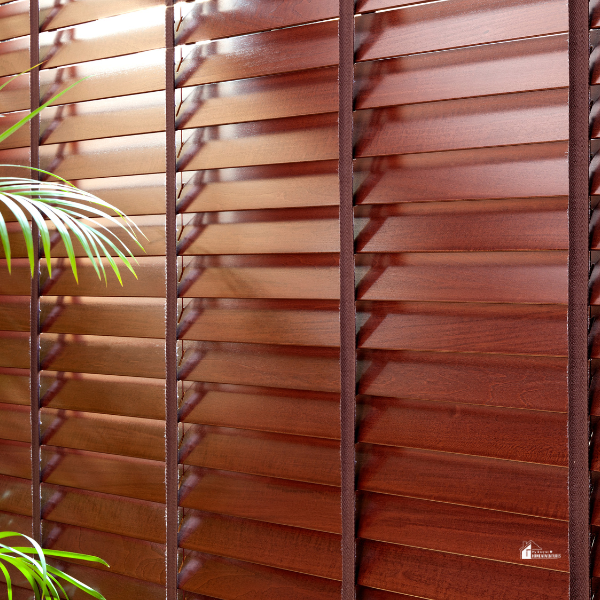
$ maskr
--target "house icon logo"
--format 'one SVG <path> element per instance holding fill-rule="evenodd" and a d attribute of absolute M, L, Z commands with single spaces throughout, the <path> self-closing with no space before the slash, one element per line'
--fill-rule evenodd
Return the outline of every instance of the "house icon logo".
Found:
<path fill-rule="evenodd" d="M 542 551 L 541 547 L 534 542 L 530 540 L 531 541 L 525 541 L 520 549 L 521 555 L 521 559 L 529 560 L 532 559 L 532 553 L 538 554 Z"/>

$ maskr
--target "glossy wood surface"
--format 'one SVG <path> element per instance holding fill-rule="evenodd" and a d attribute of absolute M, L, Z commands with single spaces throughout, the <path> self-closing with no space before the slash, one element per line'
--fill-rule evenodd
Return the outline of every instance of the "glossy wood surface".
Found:
<path fill-rule="evenodd" d="M 31 444 L 25 442 L 6 440 L 0 439 L 0 475 L 5 475 L 12 478 L 31 479 Z"/>
<path fill-rule="evenodd" d="M 31 479 L 2 475 L 0 475 L 0 484 L 1 488 L 4 492 L 0 497 L 0 510 L 10 513 L 31 517 L 31 506 L 32 502 L 31 491 Z"/>
<path fill-rule="evenodd" d="M 0 367 L 0 401 L 7 404 L 30 405 L 29 380 L 29 370 L 25 369 L 4 368 Z"/>

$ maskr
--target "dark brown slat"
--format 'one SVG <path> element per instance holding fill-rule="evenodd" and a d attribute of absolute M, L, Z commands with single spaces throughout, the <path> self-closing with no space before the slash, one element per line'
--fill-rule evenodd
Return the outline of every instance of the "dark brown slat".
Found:
<path fill-rule="evenodd" d="M 592 269 L 590 278 L 589 283 L 589 304 L 593 306 L 600 304 L 600 271 L 597 265 L 595 263 Z"/>
<path fill-rule="evenodd" d="M 375 492 L 448 502 L 470 506 L 563 520 L 567 520 L 567 468 L 421 450 L 371 446 L 360 444 L 358 453 L 360 466 L 358 489 Z"/>
<path fill-rule="evenodd" d="M 193 509 L 284 525 L 339 534 L 341 529 L 340 506 L 340 488 L 226 472 L 187 467 L 183 477 L 180 495 L 180 506 Z"/>
<path fill-rule="evenodd" d="M 362 374 L 358 389 L 359 393 L 383 396 L 393 396 L 409 399 L 467 402 L 471 404 L 563 412 L 567 412 L 567 391 L 566 376 L 567 362 L 564 358 L 499 356 L 479 354 L 465 355 L 441 353 L 407 352 L 391 353 L 362 351 L 359 355 L 359 363 Z"/>
<path fill-rule="evenodd" d="M 26 406 L 22 406 L 14 404 L 0 404 L 0 439 L 10 440 L 24 442 L 30 442 L 31 438 L 30 413 L 30 408 Z"/>
<path fill-rule="evenodd" d="M 568 139 L 567 89 L 545 91 L 445 101 L 377 109 L 357 112 L 355 122 L 356 157 L 439 151 L 530 143 L 551 142 Z"/>
<path fill-rule="evenodd" d="M 60 297 L 48 296 L 42 298 L 40 318 L 42 333 L 63 333 L 146 338 L 164 338 L 164 300 L 157 298 L 132 299 L 126 298 L 102 298 Z"/>
<path fill-rule="evenodd" d="M 243 385 L 248 385 L 328 392 L 339 392 L 339 353 L 337 349 L 295 348 L 241 344 L 186 343 L 186 354 L 183 359 L 179 377 L 188 380 Z"/>
<path fill-rule="evenodd" d="M 15 514 L 23 515 L 31 517 L 31 509 L 32 499 L 30 478 L 22 478 L 0 475 L 0 488 L 6 492 L 0 495 L 0 510 Z"/>
<path fill-rule="evenodd" d="M 29 331 L 29 311 L 30 298 L 26 296 L 3 296 L 0 302 L 0 330 L 5 331 Z M 4 272 L 1 277 L 8 277 L 8 273 Z"/>
<path fill-rule="evenodd" d="M 337 161 L 325 161 L 314 163 L 303 163 L 211 171 L 203 171 L 195 174 L 183 173 L 182 178 L 185 185 L 182 191 L 179 206 L 181 212 L 197 212 L 231 210 L 332 206 L 339 205 L 338 177 L 336 173 Z"/>
<path fill-rule="evenodd" d="M 552 570 L 478 559 L 456 555 L 375 542 L 364 542 L 361 546 L 361 557 L 358 584 L 365 586 L 376 587 L 428 598 L 435 598 L 440 588 L 444 589 L 444 598 L 448 600 L 478 600 L 483 597 L 493 600 L 502 600 L 507 597 L 524 598 L 532 595 L 540 600 L 563 600 L 568 593 L 569 579 L 568 574 Z"/>
<path fill-rule="evenodd" d="M 15 478 L 26 479 L 31 479 L 31 444 L 23 442 L 4 440 L 0 439 L 0 474 Z"/>
<path fill-rule="evenodd" d="M 318 484 L 336 486 L 340 485 L 339 445 L 337 441 L 259 432 L 250 432 L 238 429 L 218 428 L 207 426 L 191 426 L 183 439 L 180 451 L 180 462 L 187 465 L 279 478 Z"/>
<path fill-rule="evenodd" d="M 2 512 L 0 514 L 0 530 L 5 531 L 12 531 L 30 536 L 31 534 L 31 517 L 12 513 Z M 20 540 L 14 539 L 7 539 L 5 543 L 19 545 Z M 8 490 L 8 491 L 10 495 L 10 490 Z"/>
<path fill-rule="evenodd" d="M 566 522 L 461 506 L 402 497 L 368 493 L 362 495 L 359 503 L 361 510 L 358 522 L 358 538 L 375 540 L 509 562 L 520 563 L 519 541 L 524 532 L 544 549 L 551 549 L 562 556 L 558 559 L 542 563 L 538 561 L 530 563 L 536 566 L 547 565 L 553 569 L 568 571 L 568 526 Z"/>
<path fill-rule="evenodd" d="M 0 365 L 3 367 L 26 369 L 29 359 L 29 336 L 28 332 L 10 332 L 0 331 Z"/>
<path fill-rule="evenodd" d="M 357 161 L 355 168 L 358 187 L 355 196 L 357 204 L 376 204 L 398 202 L 497 198 L 509 198 L 567 196 L 567 174 L 566 143 L 561 143 L 538 144 L 460 151 L 419 154 Z"/>
<path fill-rule="evenodd" d="M 44 482 L 63 486 L 157 502 L 164 502 L 164 463 L 156 461 L 76 450 L 42 446 L 42 477 Z"/>
<path fill-rule="evenodd" d="M 596 319 L 592 323 L 589 334 L 589 354 L 590 358 L 600 358 L 600 350 L 599 329 L 600 325 Z"/>
<path fill-rule="evenodd" d="M 357 600 L 413 600 L 415 596 L 409 596 L 402 594 L 398 594 L 391 592 L 367 588 L 358 586 L 357 589 Z"/>
<path fill-rule="evenodd" d="M 279 390 L 266 390 L 229 386 L 219 386 L 212 384 L 195 384 L 186 389 L 181 408 L 181 418 L 183 422 L 225 427 L 229 426 L 244 429 L 334 439 L 339 439 L 339 397 L 335 394 L 321 394 L 313 392 L 298 392 Z"/>
<path fill-rule="evenodd" d="M 357 235 L 356 244 L 358 252 L 387 252 L 463 250 L 544 250 L 568 248 L 567 203 L 565 197 L 539 199 L 462 201 L 433 203 L 411 203 L 369 208 L 361 207 L 356 209 L 355 230 Z"/>
<path fill-rule="evenodd" d="M 590 469 L 597 472 L 600 471 L 600 446 L 597 441 L 597 436 L 599 432 L 599 424 L 597 421 L 592 423 L 591 427 L 593 431 L 594 438 L 592 438 L 591 447 L 592 452 L 590 458 Z"/>
<path fill-rule="evenodd" d="M 164 460 L 164 421 L 109 415 L 41 408 L 41 432 L 43 443 L 55 446 L 151 459 L 160 461 Z"/>
<path fill-rule="evenodd" d="M 213 42 L 196 46 L 185 58 L 176 74 L 178 88 L 184 85 L 194 85 L 310 69 L 336 65 L 338 61 L 337 21 L 330 21 L 257 34 Z M 305 51 L 310 46 L 310 52 Z"/>
<path fill-rule="evenodd" d="M 30 406 L 30 400 L 29 381 L 30 373 L 29 369 L 24 369 L 0 368 L 0 402 L 8 404 L 14 404 Z"/>
<path fill-rule="evenodd" d="M 18 586 L 13 582 L 12 588 L 13 596 L 14 600 L 32 600 L 32 593 L 31 588 L 27 588 Z M 6 585 L 4 582 L 0 582 L 0 593 L 8 597 L 8 593 Z"/>
<path fill-rule="evenodd" d="M 406 254 L 372 259 L 368 256 L 357 258 L 357 298 L 363 300 L 488 302 L 567 304 L 567 256 L 565 252 L 531 253 L 533 252 L 507 253 Z M 461 282 L 460 288 L 455 285 L 457 281 Z"/>
<path fill-rule="evenodd" d="M 358 407 L 360 418 L 357 439 L 362 442 L 390 446 L 409 447 L 561 466 L 567 466 L 567 445 L 566 441 L 567 419 L 566 414 L 512 409 L 474 406 L 462 404 L 363 397 Z"/>
<path fill-rule="evenodd" d="M 177 111 L 177 128 L 189 128 L 313 114 L 329 113 L 337 111 L 337 68 L 322 68 L 283 74 L 203 85 L 185 92 L 184 99 Z M 306 97 L 310 97 L 310 102 L 306 102 Z"/>
<path fill-rule="evenodd" d="M 329 579 L 339 580 L 341 576 L 341 558 L 339 554 L 340 536 L 328 533 L 305 530 L 206 513 L 186 512 L 180 531 L 180 546 L 186 549 L 209 553 L 214 555 L 243 560 L 258 564 Z"/>
<path fill-rule="evenodd" d="M 42 484 L 43 515 L 44 519 L 63 524 L 116 534 L 160 544 L 164 544 L 164 504 L 155 503 L 141 500 L 45 484 Z"/>
<path fill-rule="evenodd" d="M 439 303 L 390 305 L 385 303 L 360 303 L 357 308 L 361 321 L 358 337 L 358 348 L 401 350 L 405 349 L 464 352 L 485 352 L 517 354 L 567 356 L 567 314 L 565 306 L 537 305 L 488 305 Z"/>
<path fill-rule="evenodd" d="M 338 3 L 334 0 L 322 0 L 318 3 L 307 3 L 303 0 L 288 0 L 284 5 L 276 0 L 261 0 L 258 4 L 249 0 L 236 3 L 230 10 L 225 10 L 217 5 L 211 4 L 205 7 L 200 4 L 193 6 L 186 15 L 177 32 L 176 44 L 180 44 L 228 37 L 314 22 L 337 17 L 338 13 Z"/>
<path fill-rule="evenodd" d="M 241 124 L 216 126 L 183 132 L 180 156 L 180 170 L 191 170 L 214 169 L 300 162 L 323 161 L 336 159 L 338 154 L 337 141 L 337 113 L 329 113 L 322 115 L 313 115 L 263 121 Z"/>
<path fill-rule="evenodd" d="M 164 378 L 164 341 L 133 338 L 120 338 L 105 336 L 86 336 L 42 333 L 40 337 L 42 368 L 56 371 L 87 372 L 103 374 L 160 378 Z"/>
<path fill-rule="evenodd" d="M 119 534 L 106 533 L 57 523 L 52 521 L 44 520 L 42 524 L 43 537 L 46 548 L 88 554 L 101 557 L 110 565 L 110 572 L 119 574 L 164 586 L 165 577 L 164 556 L 164 545 L 135 539 Z M 105 566 L 93 564 L 94 568 L 107 571 Z"/>
<path fill-rule="evenodd" d="M 187 569 L 185 563 L 180 577 L 180 589 L 216 597 L 222 600 L 234 600 L 242 594 L 249 600 L 262 600 L 272 591 L 279 597 L 288 600 L 336 600 L 340 594 L 340 586 L 338 582 L 289 572 L 230 559 L 218 558 L 207 555 L 192 556 Z"/>
<path fill-rule="evenodd" d="M 402 10 L 362 16 L 356 19 L 357 60 L 362 61 L 414 53 L 548 34 L 565 32 L 568 28 L 568 19 L 566 6 L 558 0 L 503 0 L 499 2 L 490 0 L 458 0 L 450 3 L 424 3 Z"/>

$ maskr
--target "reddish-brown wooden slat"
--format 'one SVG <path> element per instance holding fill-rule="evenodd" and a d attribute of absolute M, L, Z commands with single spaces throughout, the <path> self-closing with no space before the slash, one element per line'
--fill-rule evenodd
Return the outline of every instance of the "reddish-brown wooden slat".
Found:
<path fill-rule="evenodd" d="M 163 544 L 165 538 L 164 515 L 164 504 L 124 497 L 52 485 L 42 483 L 43 518 L 58 523 L 100 531 Z"/>
<path fill-rule="evenodd" d="M 260 432 L 250 432 L 238 429 L 218 428 L 207 426 L 192 426 L 183 439 L 180 451 L 180 463 L 207 468 L 251 474 L 333 486 L 340 485 L 339 445 L 337 441 Z"/>
<path fill-rule="evenodd" d="M 21 533 L 25 535 L 31 535 L 31 517 L 7 512 L 0 512 L 0 531 L 11 531 Z M 5 543 L 18 545 L 19 541 L 15 538 L 2 542 Z M 3 487 L 4 493 L 11 490 L 5 490 Z"/>
<path fill-rule="evenodd" d="M 12 368 L 27 368 L 29 357 L 29 332 L 20 332 L 0 331 L 0 366 Z"/>
<path fill-rule="evenodd" d="M 31 479 L 0 475 L 0 488 L 5 491 L 0 495 L 0 510 L 5 511 L 9 513 L 23 515 L 31 517 L 32 508 Z"/>
<path fill-rule="evenodd" d="M 273 591 L 279 597 L 283 597 L 287 600 L 336 600 L 340 595 L 340 584 L 330 580 L 298 574 L 230 559 L 213 557 L 206 555 L 193 555 L 188 564 L 184 564 L 180 578 L 180 589 L 211 596 L 224 600 L 234 600 L 242 594 L 249 600 L 262 600 Z"/>
<path fill-rule="evenodd" d="M 567 356 L 567 315 L 565 306 L 539 305 L 519 305 L 424 303 L 413 304 L 361 303 L 356 307 L 359 315 L 358 347 L 371 349 L 452 351 L 457 352 L 484 352 L 517 354 Z"/>
<path fill-rule="evenodd" d="M 29 37 L 20 37 L 0 43 L 0 55 L 2 58 L 2 65 L 0 68 L 0 76 L 19 74 L 29 68 L 28 60 L 29 56 Z"/>
<path fill-rule="evenodd" d="M 186 512 L 180 531 L 180 546 L 188 550 L 194 550 L 305 574 L 331 579 L 341 580 L 341 557 L 339 552 L 340 536 L 328 533 L 305 530 L 206 513 Z"/>
<path fill-rule="evenodd" d="M 42 446 L 42 477 L 44 482 L 69 487 L 158 502 L 164 502 L 164 462 L 77 450 Z"/>
<path fill-rule="evenodd" d="M 567 412 L 566 358 L 498 356 L 479 354 L 459 354 L 412 352 L 376 352 L 362 351 L 359 355 L 361 377 L 358 389 L 359 393 L 382 396 L 393 396 L 409 399 L 420 399 L 463 402 L 472 404 Z"/>
<path fill-rule="evenodd" d="M 6 40 L 29 35 L 30 22 L 29 21 L 29 2 L 25 0 L 14 2 L 10 2 L 9 4 L 1 3 L 0 8 L 0 21 L 2 24 L 0 28 L 0 40 Z"/>
<path fill-rule="evenodd" d="M 30 411 L 30 407 L 13 404 L 0 404 L 0 439 L 11 440 L 23 442 L 30 442 L 31 438 Z"/>
<path fill-rule="evenodd" d="M 187 467 L 183 477 L 180 493 L 180 506 L 187 508 L 285 525 L 333 533 L 340 533 L 341 529 L 340 508 L 340 489 L 335 487 L 310 484 L 285 480 L 247 475 L 237 473 Z"/>
<path fill-rule="evenodd" d="M 0 368 L 0 401 L 7 404 L 30 405 L 30 400 L 29 381 L 30 373 L 29 369 Z"/>
<path fill-rule="evenodd" d="M 109 415 L 41 408 L 41 433 L 43 443 L 54 446 L 144 458 L 160 461 L 164 459 L 164 421 Z"/>
<path fill-rule="evenodd" d="M 551 549 L 562 557 L 551 561 L 551 568 L 568 572 L 568 526 L 566 522 L 509 513 L 387 495 L 367 493 L 361 495 L 360 503 L 361 511 L 358 520 L 358 538 L 381 541 L 465 555 L 523 564 L 519 557 L 519 540 L 524 532 L 544 549 Z M 533 565 L 542 566 L 537 560 Z"/>
<path fill-rule="evenodd" d="M 31 588 L 27 588 L 18 586 L 13 582 L 12 587 L 13 596 L 14 600 L 32 600 L 32 593 Z M 6 585 L 3 581 L 0 581 L 0 593 L 8 597 L 8 593 Z"/>
<path fill-rule="evenodd" d="M 248 0 L 235 3 L 228 11 L 217 5 L 211 4 L 204 6 L 197 4 L 186 14 L 177 32 L 177 44 L 208 40 L 257 32 L 324 20 L 333 18 L 338 16 L 338 3 L 334 0 L 322 0 L 318 3 L 308 3 L 303 0 L 288 0 L 284 5 L 276 0 L 262 0 L 258 3 Z"/>
<path fill-rule="evenodd" d="M 30 298 L 27 296 L 3 296 L 0 302 L 0 331 L 30 331 L 29 322 L 30 316 L 29 311 Z M 0 275 L 2 277 L 10 277 L 6 272 Z"/>
<path fill-rule="evenodd" d="M 448 3 L 426 3 L 399 10 L 359 16 L 356 20 L 356 60 L 362 61 L 435 50 L 564 32 L 568 30 L 568 19 L 566 6 L 560 0 L 503 0 L 499 2 L 492 0 L 459 0 Z"/>
<path fill-rule="evenodd" d="M 547 250 L 568 248 L 567 203 L 565 197 L 537 199 L 461 201 L 432 203 L 408 203 L 369 208 L 365 206 L 357 207 L 355 212 L 356 252 L 374 252 L 511 250 Z"/>
<path fill-rule="evenodd" d="M 260 33 L 256 35 L 244 36 L 193 46 L 176 73 L 177 86 L 194 85 L 310 69 L 336 65 L 338 61 L 337 21 L 330 21 Z"/>
<path fill-rule="evenodd" d="M 457 555 L 369 541 L 361 544 L 361 559 L 358 581 L 360 585 L 381 588 L 427 598 L 435 598 L 440 588 L 444 590 L 444 600 L 478 600 L 483 597 L 495 600 L 533 596 L 542 600 L 561 600 L 566 597 L 569 587 L 569 574 L 544 568 L 538 568 L 484 560 Z"/>
<path fill-rule="evenodd" d="M 165 576 L 164 545 L 140 540 L 118 534 L 100 532 L 46 520 L 42 524 L 42 530 L 46 548 L 65 551 L 82 553 L 101 557 L 109 564 L 111 572 L 164 586 Z M 91 564 L 95 568 L 105 571 L 110 569 L 99 564 Z"/>
<path fill-rule="evenodd" d="M 568 124 L 567 91 L 563 89 L 444 101 L 362 111 L 356 112 L 355 127 L 355 156 L 360 157 L 452 150 L 458 149 L 559 141 L 568 139 Z"/>
<path fill-rule="evenodd" d="M 357 204 L 388 204 L 392 202 L 415 202 L 445 200 L 563 196 L 567 195 L 567 175 L 566 144 L 560 143 L 538 144 L 446 152 L 439 152 L 360 160 L 355 163 L 357 186 L 355 197 Z"/>
<path fill-rule="evenodd" d="M 339 439 L 339 398 L 335 393 L 327 394 L 315 392 L 300 392 L 231 386 L 221 386 L 214 384 L 195 384 L 186 388 L 180 412 L 182 422 L 246 429 L 333 439 Z"/>
<path fill-rule="evenodd" d="M 437 0 L 357 0 L 355 11 L 355 13 L 361 13 L 402 6 L 410 4 L 415 4 L 429 2 L 434 2 Z"/>
<path fill-rule="evenodd" d="M 42 333 L 40 337 L 42 368 L 47 370 L 77 372 L 157 378 L 164 378 L 164 341 L 158 340 L 104 336 L 86 336 Z"/>
<path fill-rule="evenodd" d="M 357 595 L 357 600 L 413 600 L 415 596 L 409 596 L 401 594 L 358 586 L 356 591 Z"/>
<path fill-rule="evenodd" d="M 26 442 L 4 440 L 0 439 L 0 475 L 5 475 L 14 478 L 27 479 L 31 479 L 31 444 Z"/>
<path fill-rule="evenodd" d="M 383 258 L 357 257 L 357 298 L 361 300 L 412 301 L 481 302 L 567 304 L 567 256 L 565 252 L 473 253 L 406 254 L 387 256 Z M 460 286 L 455 285 L 460 280 Z"/>
<path fill-rule="evenodd" d="M 567 468 L 560 467 L 412 449 L 399 449 L 366 445 L 358 446 L 359 466 L 358 489 L 368 491 L 426 499 L 556 519 L 567 520 Z"/>
<path fill-rule="evenodd" d="M 339 392 L 339 353 L 337 349 L 315 348 L 262 346 L 250 344 L 238 344 L 191 343 L 186 345 L 186 351 L 180 370 L 180 377 L 187 380 L 243 385 L 249 385 L 329 392 Z"/>
<path fill-rule="evenodd" d="M 464 404 L 362 397 L 358 406 L 360 418 L 357 435 L 358 441 L 389 446 L 409 447 L 561 466 L 567 466 L 567 446 L 564 434 L 567 426 L 567 416 L 562 413 L 556 413 L 489 407 L 481 407 Z"/>

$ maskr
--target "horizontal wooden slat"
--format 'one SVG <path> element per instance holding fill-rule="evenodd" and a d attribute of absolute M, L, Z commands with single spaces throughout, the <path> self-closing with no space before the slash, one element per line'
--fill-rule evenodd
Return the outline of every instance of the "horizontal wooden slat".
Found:
<path fill-rule="evenodd" d="M 0 331 L 0 366 L 12 368 L 27 368 L 29 360 L 29 334 L 26 332 L 14 332 Z"/>
<path fill-rule="evenodd" d="M 180 506 L 193 509 L 313 530 L 335 533 L 341 533 L 340 499 L 340 488 L 241 474 L 237 473 L 187 467 L 184 474 L 180 491 Z"/>
<path fill-rule="evenodd" d="M 439 151 L 530 143 L 551 142 L 568 139 L 568 122 L 567 89 L 545 91 L 445 101 L 377 109 L 357 112 L 355 122 L 356 157 Z"/>
<path fill-rule="evenodd" d="M 144 458 L 155 460 L 164 460 L 164 421 L 109 415 L 41 408 L 41 433 L 42 443 L 54 446 Z"/>
<path fill-rule="evenodd" d="M 164 502 L 164 463 L 150 460 L 60 448 L 49 446 L 42 446 L 42 479 L 46 483 L 122 496 L 155 502 Z"/>
<path fill-rule="evenodd" d="M 560 466 L 567 466 L 567 447 L 566 442 L 567 418 L 566 414 L 515 409 L 473 406 L 465 404 L 362 397 L 358 406 L 360 418 L 356 438 L 362 442 L 392 446 L 418 448 Z"/>
<path fill-rule="evenodd" d="M 31 517 L 7 512 L 0 512 L 0 530 L 5 531 L 11 531 L 24 534 L 25 535 L 31 535 L 31 529 L 32 522 Z M 7 539 L 5 543 L 18 545 L 20 540 L 14 539 Z M 5 490 L 3 487 L 3 493 L 10 492 L 10 490 Z"/>
<path fill-rule="evenodd" d="M 30 328 L 30 298 L 26 296 L 2 296 L 0 303 L 0 330 L 5 331 L 28 331 Z M 6 271 L 2 275 L 2 277 L 10 277 Z"/>
<path fill-rule="evenodd" d="M 14 478 L 31 479 L 31 443 L 4 440 L 0 439 L 0 475 L 5 475 Z"/>
<path fill-rule="evenodd" d="M 358 489 L 362 490 L 445 502 L 563 520 L 567 520 L 567 468 L 422 450 L 381 447 L 361 444 L 358 448 L 359 468 Z"/>
<path fill-rule="evenodd" d="M 0 68 L 0 76 L 19 74 L 25 71 L 29 66 L 28 62 L 29 48 L 29 36 L 12 39 L 0 43 L 0 55 L 2 58 L 2 65 Z"/>
<path fill-rule="evenodd" d="M 512 354 L 567 356 L 567 315 L 565 306 L 537 305 L 503 305 L 432 303 L 399 304 L 378 303 L 360 303 L 357 307 L 360 328 L 358 332 L 358 348 L 400 350 L 424 350 L 466 352 L 486 352 Z"/>
<path fill-rule="evenodd" d="M 483 0 L 458 0 L 448 3 L 426 3 L 399 10 L 359 16 L 356 20 L 356 31 L 357 43 L 356 60 L 362 61 L 435 50 L 564 32 L 568 30 L 568 15 L 564 3 L 558 0 Z"/>
<path fill-rule="evenodd" d="M 448 553 L 433 552 L 416 548 L 373 542 L 364 542 L 361 546 L 361 560 L 358 581 L 360 585 L 375 587 L 427 598 L 435 597 L 441 587 L 444 591 L 444 598 L 448 600 L 478 600 L 483 597 L 493 600 L 502 600 L 507 597 L 522 598 L 532 595 L 540 600 L 558 600 L 567 597 L 569 586 L 569 574 L 544 568 L 531 568 L 527 566 L 482 560 Z"/>
<path fill-rule="evenodd" d="M 565 252 L 473 253 L 406 254 L 387 256 L 383 258 L 357 257 L 357 298 L 363 300 L 491 302 L 567 304 L 567 257 Z M 460 280 L 460 286 L 455 285 Z"/>
<path fill-rule="evenodd" d="M 40 337 L 42 368 L 57 371 L 63 371 L 160 378 L 164 377 L 164 341 L 158 340 L 104 336 L 85 336 L 42 333 Z"/>
<path fill-rule="evenodd" d="M 355 13 L 361 13 L 396 7 L 398 7 L 410 4 L 416 4 L 428 2 L 434 2 L 438 0 L 357 0 L 355 9 Z"/>
<path fill-rule="evenodd" d="M 387 252 L 465 250 L 544 250 L 568 248 L 568 226 L 566 197 L 537 199 L 462 201 L 431 203 L 406 203 L 393 206 L 357 207 L 355 215 L 356 252 Z"/>
<path fill-rule="evenodd" d="M 119 534 L 106 533 L 57 523 L 52 521 L 44 520 L 41 525 L 46 548 L 87 554 L 103 558 L 110 566 L 110 572 L 119 574 L 164 586 L 165 576 L 164 545 L 135 539 Z M 94 568 L 109 571 L 102 565 L 92 564 Z"/>
<path fill-rule="evenodd" d="M 180 574 L 180 589 L 214 597 L 224 600 L 234 600 L 242 594 L 249 600 L 263 599 L 274 589 L 278 597 L 283 597 L 287 600 L 336 600 L 340 595 L 340 584 L 330 580 L 298 574 L 230 559 L 212 557 L 208 555 L 192 555 L 184 565 Z"/>
<path fill-rule="evenodd" d="M 179 375 L 182 380 L 271 387 L 328 392 L 339 392 L 339 351 L 333 348 L 315 348 L 263 346 L 251 344 L 231 344 L 199 343 L 187 343 Z"/>
<path fill-rule="evenodd" d="M 29 2 L 26 0 L 21 0 L 16 2 L 4 3 L 0 6 L 0 20 L 2 24 L 0 28 L 0 40 L 6 40 L 22 36 L 27 36 L 29 33 Z"/>
<path fill-rule="evenodd" d="M 568 541 L 568 526 L 567 522 L 436 502 L 426 501 L 405 497 L 367 493 L 361 495 L 359 503 L 361 510 L 358 520 L 358 538 L 375 540 L 509 562 L 520 563 L 519 540 L 524 533 L 543 548 L 562 555 L 559 559 L 547 563 L 551 568 L 565 571 L 569 570 L 567 545 Z"/>
<path fill-rule="evenodd" d="M 0 439 L 11 440 L 23 442 L 30 442 L 31 436 L 30 407 L 13 404 L 0 404 Z"/>
<path fill-rule="evenodd" d="M 330 579 L 341 580 L 341 556 L 339 549 L 341 540 L 339 535 L 305 530 L 206 513 L 186 512 L 180 531 L 180 544 L 182 548 L 248 561 L 254 563 Z"/>
<path fill-rule="evenodd" d="M 31 483 L 31 479 L 0 475 L 0 488 L 5 491 L 0 495 L 0 510 L 20 515 L 31 516 L 32 509 L 31 506 L 32 502 Z"/>
<path fill-rule="evenodd" d="M 355 196 L 357 204 L 378 204 L 382 203 L 445 200 L 563 196 L 567 195 L 567 175 L 566 144 L 561 143 L 539 144 L 447 152 L 440 152 L 371 159 L 360 159 L 355 165 L 357 184 Z"/>
<path fill-rule="evenodd" d="M 335 394 L 327 394 L 312 392 L 299 392 L 230 386 L 221 386 L 214 384 L 195 384 L 186 387 L 180 411 L 180 419 L 185 422 L 218 426 L 227 426 L 246 429 L 333 439 L 339 439 L 339 397 Z"/>
<path fill-rule="evenodd" d="M 207 426 L 191 426 L 186 433 L 180 448 L 180 462 L 188 465 L 306 482 L 334 486 L 340 486 L 339 444 L 337 441 L 260 432 L 253 432 L 229 428 L 219 428 Z"/>
<path fill-rule="evenodd" d="M 407 352 L 390 353 L 362 351 L 359 355 L 360 379 L 358 393 L 385 396 L 393 396 L 409 399 L 420 399 L 463 402 L 474 404 L 566 412 L 567 408 L 566 360 L 562 358 L 517 357 L 476 354 L 466 355 L 443 353 Z"/>
<path fill-rule="evenodd" d="M 101 531 L 162 544 L 165 538 L 164 516 L 165 512 L 164 504 L 59 486 L 42 483 L 42 514 L 43 518 L 57 523 Z"/>
<path fill-rule="evenodd" d="M 30 405 L 30 393 L 29 384 L 30 370 L 25 368 L 21 369 L 11 368 L 0 368 L 0 401 L 7 404 Z"/>

